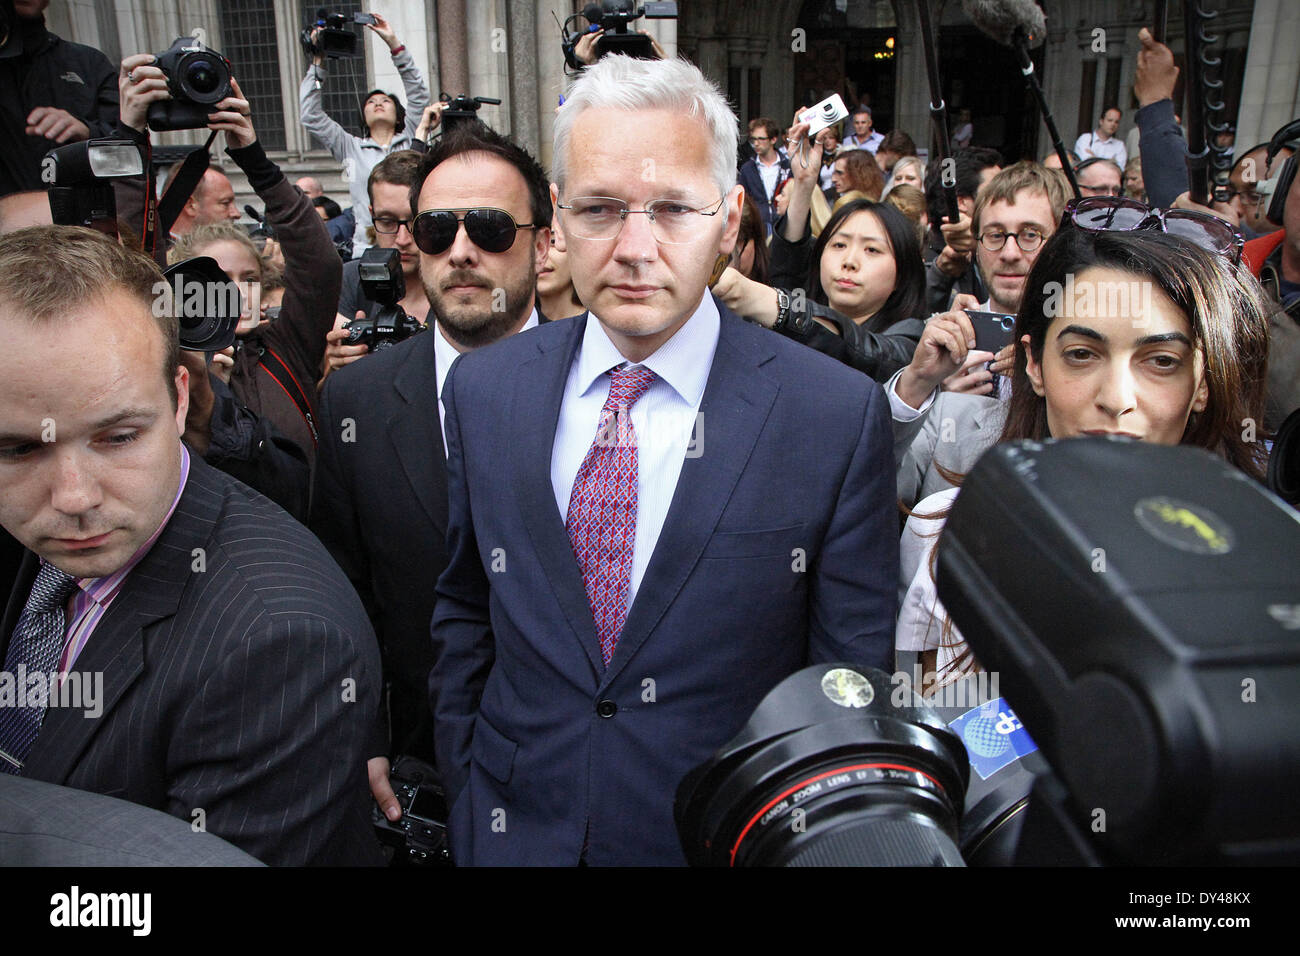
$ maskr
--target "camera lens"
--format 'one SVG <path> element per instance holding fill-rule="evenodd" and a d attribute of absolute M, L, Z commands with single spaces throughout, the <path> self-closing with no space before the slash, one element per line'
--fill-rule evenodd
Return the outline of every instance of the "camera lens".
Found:
<path fill-rule="evenodd" d="M 750 866 L 866 865 L 963 865 L 955 840 L 970 768 L 963 745 L 932 710 L 911 700 L 895 703 L 896 689 L 884 672 L 840 663 L 810 667 L 786 679 L 763 700 L 745 727 L 709 761 L 688 775 L 678 789 L 674 814 L 686 856 L 695 865 Z"/>
<path fill-rule="evenodd" d="M 1003 316 L 999 323 L 1003 331 L 1010 331 L 1014 330 L 1015 316 Z"/>
<path fill-rule="evenodd" d="M 217 88 L 219 81 L 219 76 L 209 61 L 197 61 L 191 65 L 187 73 L 187 82 L 196 92 L 210 94 Z"/>

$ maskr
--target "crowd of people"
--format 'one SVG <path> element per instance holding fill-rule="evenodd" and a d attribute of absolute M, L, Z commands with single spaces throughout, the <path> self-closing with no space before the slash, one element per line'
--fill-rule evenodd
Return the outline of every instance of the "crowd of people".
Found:
<path fill-rule="evenodd" d="M 101 715 L 86 721 L 53 698 L 21 705 L 0 695 L 0 771 L 118 797 L 192 820 L 268 864 L 383 863 L 370 809 L 402 820 L 389 774 L 398 755 L 434 764 L 447 797 L 451 849 L 458 864 L 681 864 L 671 808 L 677 783 L 735 733 L 772 686 L 807 662 L 850 661 L 894 672 L 898 653 L 918 654 L 936 686 L 980 669 L 936 595 L 934 554 L 963 478 L 995 443 L 1098 435 L 1209 449 L 1253 481 L 1263 481 L 1269 437 L 1300 404 L 1300 186 L 1283 193 L 1300 128 L 1242 152 L 1208 206 L 1190 201 L 1184 139 L 1171 100 L 1179 71 L 1169 50 L 1142 31 L 1134 149 L 1121 140 L 1122 110 L 1109 106 L 1066 156 L 1080 191 L 1076 196 L 1057 156 L 1007 163 L 963 113 L 945 170 L 905 130 L 876 130 L 867 105 L 826 129 L 754 116 L 744 128 L 714 85 L 691 63 L 592 53 L 557 111 L 552 169 L 477 119 L 446 124 L 417 64 L 382 16 L 369 28 L 389 47 L 405 96 L 375 89 L 360 99 L 361 137 L 324 112 L 325 60 L 315 57 L 300 85 L 301 122 L 349 173 L 346 211 L 310 176 L 291 183 L 264 149 L 237 77 L 207 120 L 264 208 L 254 233 L 240 224 L 231 181 L 213 164 L 168 169 L 170 222 L 157 223 L 152 174 L 115 180 L 116 216 L 94 229 L 55 223 L 38 173 L 46 149 L 104 135 L 150 150 L 150 107 L 174 96 L 153 55 L 130 54 L 117 66 L 44 30 L 41 0 L 18 2 L 28 60 L 0 60 L 0 70 L 76 68 L 96 80 L 60 106 L 41 83 L 25 85 L 18 149 L 0 151 L 0 576 L 11 592 L 0 641 L 5 673 L 99 673 L 110 692 Z M 241 294 L 234 346 L 213 352 L 181 350 L 179 317 L 156 305 L 163 267 L 208 256 Z M 1142 289 L 1109 315 L 1058 301 L 1111 283 Z M 996 349 L 977 349 L 977 324 L 991 315 L 1015 325 Z M 407 332 L 361 339 L 357 328 L 394 313 L 411 319 Z"/>

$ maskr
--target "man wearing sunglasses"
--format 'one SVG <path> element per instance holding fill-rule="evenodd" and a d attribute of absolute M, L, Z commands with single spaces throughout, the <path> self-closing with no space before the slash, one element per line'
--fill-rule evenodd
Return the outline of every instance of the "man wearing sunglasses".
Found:
<path fill-rule="evenodd" d="M 370 763 L 372 792 L 391 820 L 401 815 L 388 781 L 389 755 L 407 754 L 434 761 L 433 719 L 428 704 L 428 676 L 432 661 L 428 627 L 435 603 L 434 584 L 447 562 L 448 480 L 442 420 L 448 370 L 459 355 L 539 323 L 533 300 L 536 276 L 549 250 L 551 209 L 546 173 L 527 152 L 477 121 L 452 128 L 426 153 L 411 179 L 403 210 L 385 200 L 375 203 L 375 222 L 400 217 L 397 248 L 418 248 L 417 276 L 429 304 L 429 330 L 330 374 L 320 399 L 320 452 L 310 524 L 362 597 L 382 646 L 391 740 L 377 731 Z"/>
<path fill-rule="evenodd" d="M 890 667 L 898 554 L 888 414 L 879 385 L 836 361 L 738 318 L 707 292 L 710 275 L 736 245 L 744 193 L 735 181 L 736 119 L 717 89 L 686 61 L 644 61 L 613 54 L 583 72 L 556 118 L 553 180 L 557 244 L 566 250 L 578 296 L 591 310 L 460 357 L 444 389 L 449 475 L 449 564 L 440 579 L 432 629 L 436 660 L 430 680 L 438 760 L 449 804 L 452 851 L 459 865 L 679 865 L 685 862 L 673 821 L 673 794 L 682 777 L 736 732 L 770 688 L 811 659 Z"/>

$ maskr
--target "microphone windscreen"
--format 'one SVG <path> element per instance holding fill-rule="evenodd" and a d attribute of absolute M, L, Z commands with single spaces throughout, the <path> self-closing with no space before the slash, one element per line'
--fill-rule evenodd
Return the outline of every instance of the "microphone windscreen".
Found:
<path fill-rule="evenodd" d="M 1032 0 L 962 0 L 962 7 L 976 27 L 1002 45 L 1012 46 L 1017 29 L 1023 30 L 1028 46 L 1032 49 L 1042 45 L 1046 36 L 1045 14 Z"/>

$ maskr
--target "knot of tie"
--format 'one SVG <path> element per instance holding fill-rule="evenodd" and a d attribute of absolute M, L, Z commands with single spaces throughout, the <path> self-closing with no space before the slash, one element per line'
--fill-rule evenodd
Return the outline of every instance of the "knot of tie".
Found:
<path fill-rule="evenodd" d="M 656 378 L 655 373 L 648 368 L 622 366 L 611 370 L 607 373 L 611 378 L 610 390 L 603 411 L 608 410 L 628 409 L 642 397 Z"/>
<path fill-rule="evenodd" d="M 77 588 L 76 580 L 49 563 L 42 563 L 34 582 L 26 607 L 34 614 L 46 614 L 63 607 L 69 597 Z"/>

